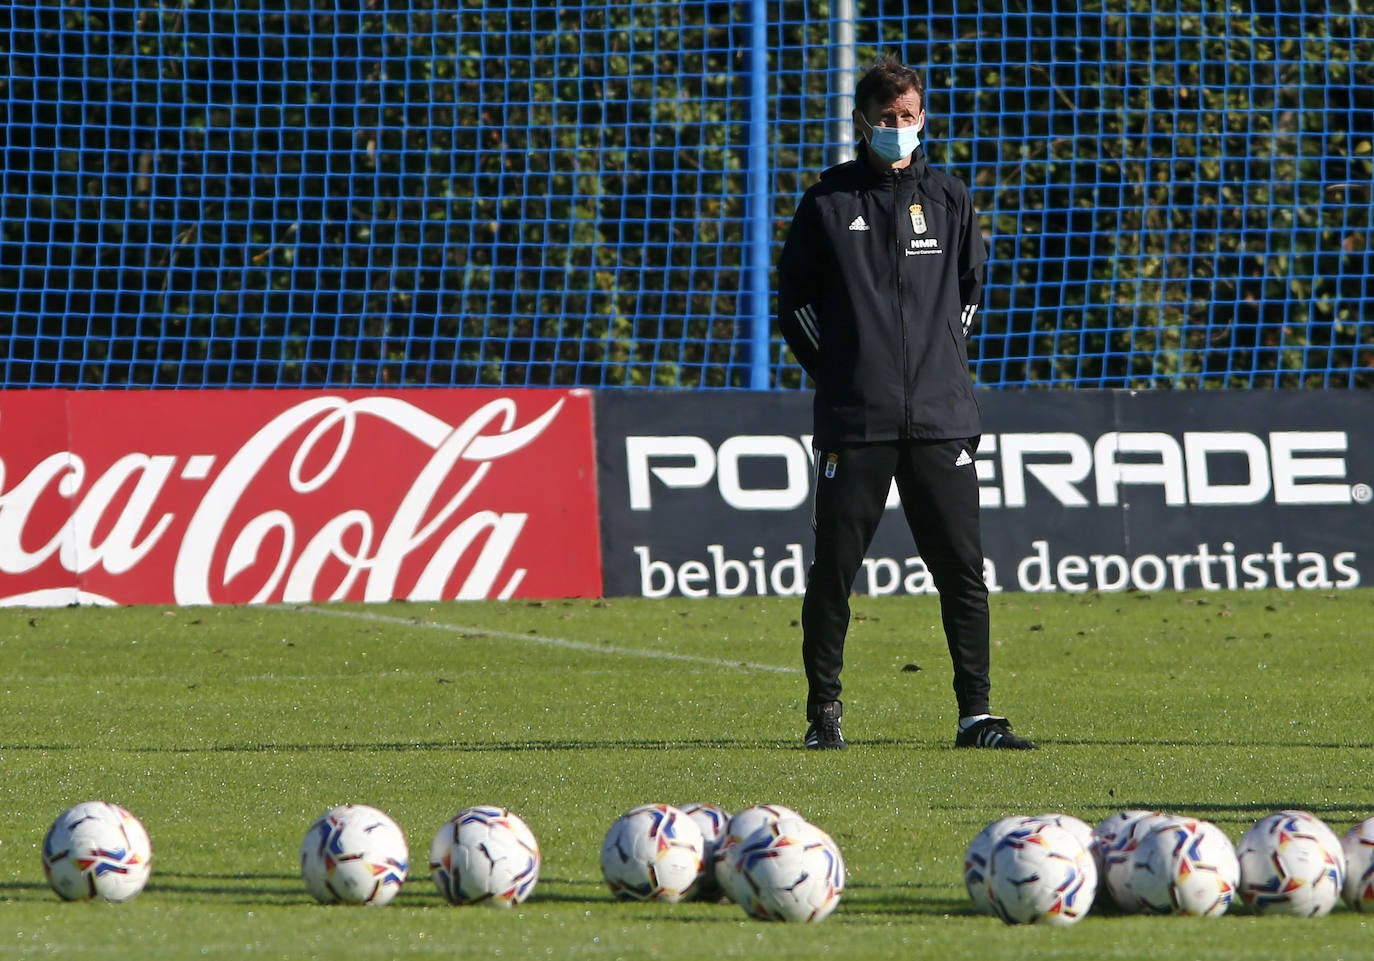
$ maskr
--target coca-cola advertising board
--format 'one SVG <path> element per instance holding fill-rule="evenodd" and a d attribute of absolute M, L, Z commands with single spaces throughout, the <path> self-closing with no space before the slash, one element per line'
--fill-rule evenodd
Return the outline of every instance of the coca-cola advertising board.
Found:
<path fill-rule="evenodd" d="M 393 390 L 389 391 L 164 391 L 130 392 L 41 391 L 0 394 L 0 604 L 145 603 L 200 604 L 600 596 L 601 580 L 591 396 L 584 390 Z"/>

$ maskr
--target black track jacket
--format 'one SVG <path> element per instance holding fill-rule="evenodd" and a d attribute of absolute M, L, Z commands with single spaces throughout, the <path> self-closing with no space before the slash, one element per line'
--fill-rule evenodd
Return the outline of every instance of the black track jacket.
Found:
<path fill-rule="evenodd" d="M 876 441 L 974 438 L 981 433 L 980 411 L 971 385 L 965 339 L 980 300 L 987 253 L 967 187 L 962 181 L 928 166 L 923 149 L 918 147 L 906 169 L 876 172 L 863 157 L 827 169 L 801 199 L 778 263 L 779 329 L 799 362 L 815 382 L 814 433 L 817 447 Z"/>

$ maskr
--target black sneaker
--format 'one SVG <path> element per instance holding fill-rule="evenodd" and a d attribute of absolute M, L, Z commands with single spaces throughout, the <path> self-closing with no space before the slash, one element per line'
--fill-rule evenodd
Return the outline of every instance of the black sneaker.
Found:
<path fill-rule="evenodd" d="M 818 704 L 805 736 L 804 745 L 809 750 L 824 750 L 845 749 L 846 745 L 841 732 L 840 724 L 842 713 L 842 704 L 837 700 Z"/>
<path fill-rule="evenodd" d="M 956 747 L 986 748 L 1020 750 L 1033 750 L 1038 747 L 1035 743 L 1013 734 L 1008 720 L 1003 717 L 992 716 L 976 722 L 965 729 L 959 730 L 956 737 Z"/>

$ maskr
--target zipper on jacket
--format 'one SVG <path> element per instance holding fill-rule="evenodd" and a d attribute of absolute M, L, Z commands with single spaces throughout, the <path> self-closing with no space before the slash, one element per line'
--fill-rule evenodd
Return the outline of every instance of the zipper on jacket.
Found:
<path fill-rule="evenodd" d="M 900 176 L 898 172 L 892 171 L 888 173 L 892 199 L 892 241 L 889 253 L 893 260 L 897 299 L 896 312 L 901 334 L 900 340 L 902 356 L 901 360 L 902 422 L 899 429 L 899 436 L 903 439 L 909 439 L 912 414 L 910 406 L 912 391 L 910 383 L 908 329 L 906 320 L 900 234 L 902 197 L 899 190 Z"/>

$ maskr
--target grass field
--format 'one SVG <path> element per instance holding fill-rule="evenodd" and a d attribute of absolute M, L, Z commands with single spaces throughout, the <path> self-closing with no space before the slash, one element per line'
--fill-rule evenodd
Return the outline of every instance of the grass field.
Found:
<path fill-rule="evenodd" d="M 964 959 L 1350 959 L 1374 956 L 1369 917 L 1342 907 L 1323 919 L 1260 918 L 1241 909 L 1216 920 L 1092 915 L 1073 928 L 1011 927 L 972 912 L 960 878 L 963 849 L 982 826 L 1003 814 L 1063 811 L 1095 824 L 1116 810 L 1151 807 L 1213 819 L 1235 840 L 1259 816 L 1289 806 L 1317 812 L 1339 833 L 1374 813 L 1374 749 L 1368 655 L 1374 642 L 1374 591 L 1331 593 L 1004 595 L 994 599 L 994 706 L 1042 746 L 1036 753 L 956 751 L 949 665 L 934 599 L 857 599 L 846 668 L 846 752 L 804 752 L 797 600 L 605 601 L 296 607 L 0 610 L 0 958 L 395 958 L 410 957 Z M 646 801 L 711 801 L 732 810 L 767 800 L 792 806 L 836 836 L 849 866 L 849 886 L 839 910 L 819 926 L 761 924 L 731 905 L 615 903 L 599 878 L 599 842 L 617 814 Z M 513 912 L 447 906 L 427 877 L 428 840 L 449 815 L 477 802 L 507 805 L 522 815 L 540 838 L 545 866 L 532 899 Z M 376 910 L 315 905 L 299 879 L 297 857 L 304 830 L 325 808 L 350 800 L 389 811 L 411 839 L 411 879 L 391 906 Z M 45 884 L 38 855 L 43 831 L 63 808 L 90 798 L 114 800 L 140 815 L 157 855 L 148 890 L 127 904 L 61 903 Z"/>

